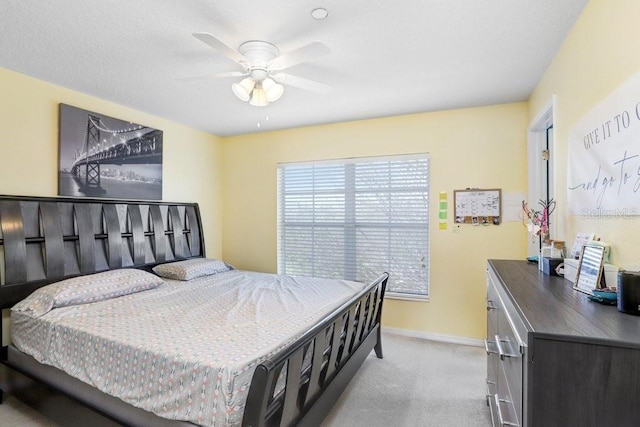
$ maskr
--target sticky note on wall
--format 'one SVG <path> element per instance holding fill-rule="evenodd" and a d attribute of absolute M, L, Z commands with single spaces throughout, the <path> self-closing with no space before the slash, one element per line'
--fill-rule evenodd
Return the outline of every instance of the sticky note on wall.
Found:
<path fill-rule="evenodd" d="M 448 201 L 448 195 L 446 191 L 439 193 L 439 230 L 447 230 Z"/>

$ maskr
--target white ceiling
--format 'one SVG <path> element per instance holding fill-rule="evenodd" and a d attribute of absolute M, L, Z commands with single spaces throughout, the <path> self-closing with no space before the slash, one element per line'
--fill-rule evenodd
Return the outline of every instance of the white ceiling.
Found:
<path fill-rule="evenodd" d="M 31 0 L 1 0 L 0 5 L 0 66 L 221 136 L 394 115 L 514 102 L 527 100 L 588 0 L 341 0 L 75 0 L 53 1 Z M 240 66 L 192 36 L 194 32 L 210 32 L 235 50 L 244 41 L 257 39 L 275 43 L 283 54 L 318 40 L 331 49 L 330 54 L 287 69 L 288 73 L 333 86 L 326 96 L 287 86 L 281 99 L 265 107 L 254 107 L 236 98 L 229 86 L 242 78 L 222 78 L 187 81 L 178 78 L 241 70 Z M 313 20 L 310 12 L 319 6 L 328 9 L 329 17 L 321 21 Z"/>

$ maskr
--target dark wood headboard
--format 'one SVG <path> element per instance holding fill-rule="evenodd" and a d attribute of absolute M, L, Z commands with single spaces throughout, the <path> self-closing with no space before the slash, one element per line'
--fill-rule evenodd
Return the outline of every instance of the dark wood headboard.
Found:
<path fill-rule="evenodd" d="M 181 203 L 54 197 L 0 196 L 0 308 L 9 308 L 39 287 L 65 278 L 107 270 L 128 267 L 149 269 L 157 264 L 174 260 L 205 256 L 204 240 L 199 209 L 197 203 Z"/>

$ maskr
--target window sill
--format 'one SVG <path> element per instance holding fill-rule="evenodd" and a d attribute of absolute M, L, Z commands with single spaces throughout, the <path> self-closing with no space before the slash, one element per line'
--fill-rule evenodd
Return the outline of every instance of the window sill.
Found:
<path fill-rule="evenodd" d="M 385 295 L 385 299 L 391 299 L 411 301 L 429 302 L 430 300 L 428 295 L 413 295 L 397 293 L 390 292 L 386 292 Z"/>

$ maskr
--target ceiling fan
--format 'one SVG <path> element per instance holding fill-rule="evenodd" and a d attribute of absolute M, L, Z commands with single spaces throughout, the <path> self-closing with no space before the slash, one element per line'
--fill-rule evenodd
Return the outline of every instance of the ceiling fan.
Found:
<path fill-rule="evenodd" d="M 234 71 L 214 74 L 209 76 L 195 77 L 195 79 L 214 77 L 246 77 L 240 81 L 232 84 L 232 89 L 238 98 L 255 106 L 265 106 L 279 99 L 284 91 L 283 84 L 318 93 L 325 94 L 331 87 L 322 83 L 282 72 L 285 69 L 330 53 L 330 49 L 320 42 L 316 41 L 289 52 L 281 54 L 277 46 L 265 41 L 253 40 L 242 43 L 239 47 L 237 52 L 210 33 L 199 32 L 192 35 L 198 39 L 242 66 L 243 71 Z"/>

